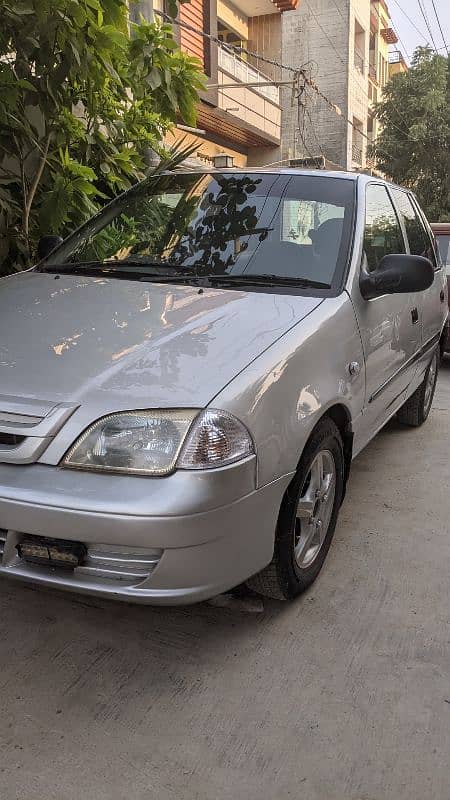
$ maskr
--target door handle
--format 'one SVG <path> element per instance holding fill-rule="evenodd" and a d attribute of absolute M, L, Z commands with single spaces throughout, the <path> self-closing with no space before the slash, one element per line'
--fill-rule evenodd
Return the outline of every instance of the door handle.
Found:
<path fill-rule="evenodd" d="M 411 310 L 411 314 L 412 324 L 417 324 L 419 320 L 419 316 L 417 307 L 416 307 Z"/>

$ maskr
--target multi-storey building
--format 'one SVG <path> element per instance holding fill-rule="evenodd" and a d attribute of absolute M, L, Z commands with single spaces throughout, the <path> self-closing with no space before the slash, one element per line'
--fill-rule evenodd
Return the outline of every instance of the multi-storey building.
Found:
<path fill-rule="evenodd" d="M 196 157 L 208 164 L 216 154 L 223 153 L 233 156 L 235 165 L 244 166 L 264 158 L 263 154 L 281 146 L 281 104 L 280 89 L 274 79 L 279 77 L 279 69 L 261 59 L 247 54 L 253 52 L 272 60 L 279 60 L 281 51 L 281 20 L 283 12 L 295 8 L 297 0 L 193 0 L 180 5 L 178 18 L 173 27 L 181 49 L 199 59 L 207 79 L 207 90 L 201 94 L 197 117 L 198 130 L 192 134 L 183 130 L 176 130 L 172 137 L 191 136 L 199 142 Z M 155 15 L 162 13 L 161 0 L 153 0 L 153 11 Z"/>
<path fill-rule="evenodd" d="M 307 85 L 296 103 L 291 103 L 287 91 L 284 96 L 281 156 L 283 160 L 315 156 L 321 156 L 347 170 L 367 168 L 367 147 L 377 134 L 377 122 L 373 115 L 373 104 L 381 99 L 383 88 L 389 77 L 389 45 L 397 42 L 385 0 L 302 0 L 297 9 L 284 15 L 282 22 L 282 62 L 296 68 L 304 65 L 325 96 L 339 108 L 334 110 Z"/>
<path fill-rule="evenodd" d="M 398 39 L 391 25 L 389 11 L 385 0 L 371 0 L 369 55 L 368 95 L 369 103 L 367 125 L 367 131 L 370 141 L 375 141 L 380 131 L 380 123 L 375 117 L 373 112 L 374 104 L 381 100 L 384 86 L 390 78 L 389 57 L 389 45 L 397 45 Z"/>

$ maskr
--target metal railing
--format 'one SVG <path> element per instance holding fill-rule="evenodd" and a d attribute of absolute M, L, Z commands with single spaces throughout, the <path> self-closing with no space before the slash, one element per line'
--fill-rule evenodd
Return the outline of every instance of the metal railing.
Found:
<path fill-rule="evenodd" d="M 352 160 L 359 165 L 362 165 L 363 155 L 363 150 L 362 145 L 354 144 L 352 146 Z"/>
<path fill-rule="evenodd" d="M 363 74 L 364 74 L 364 58 L 359 52 L 355 51 L 354 54 L 354 65 L 356 69 Z"/>
<path fill-rule="evenodd" d="M 398 63 L 404 60 L 402 54 L 399 50 L 395 50 L 390 52 L 388 57 L 389 61 L 389 63 Z"/>
<path fill-rule="evenodd" d="M 240 83 L 264 83 L 271 80 L 258 70 L 248 64 L 224 46 L 218 45 L 218 66 L 222 68 Z M 280 89 L 276 86 L 253 86 L 252 90 L 262 95 L 274 103 L 280 106 Z"/>

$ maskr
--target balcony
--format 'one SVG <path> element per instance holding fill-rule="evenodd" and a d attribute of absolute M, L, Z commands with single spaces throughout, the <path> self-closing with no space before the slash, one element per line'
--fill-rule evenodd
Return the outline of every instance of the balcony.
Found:
<path fill-rule="evenodd" d="M 234 0 L 233 5 L 247 17 L 260 16 L 269 14 L 273 14 L 278 12 L 282 13 L 286 11 L 295 10 L 298 4 L 299 0 Z"/>
<path fill-rule="evenodd" d="M 354 143 L 352 146 L 352 162 L 359 166 L 362 166 L 363 160 L 363 148 L 362 144 Z"/>
<path fill-rule="evenodd" d="M 223 69 L 230 77 L 236 78 L 238 83 L 250 83 L 255 84 L 262 83 L 266 83 L 271 80 L 258 70 L 248 64 L 233 52 L 222 46 L 218 47 L 218 65 L 219 69 Z M 253 91 L 265 97 L 276 105 L 280 105 L 280 91 L 278 87 L 265 85 L 259 86 L 256 85 L 251 87 Z"/>
<path fill-rule="evenodd" d="M 361 54 L 356 51 L 354 53 L 354 65 L 357 70 L 362 74 L 364 74 L 364 58 Z"/>
<path fill-rule="evenodd" d="M 231 125 L 247 131 L 249 136 L 258 136 L 259 146 L 279 144 L 281 136 L 281 122 L 280 89 L 276 86 L 270 84 L 271 79 L 254 67 L 245 62 L 233 52 L 223 46 L 218 46 L 218 110 L 225 125 Z"/>

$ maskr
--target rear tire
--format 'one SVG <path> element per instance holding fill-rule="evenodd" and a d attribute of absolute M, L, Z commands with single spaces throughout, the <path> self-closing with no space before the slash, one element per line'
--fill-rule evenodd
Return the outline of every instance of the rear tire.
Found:
<path fill-rule="evenodd" d="M 316 579 L 322 567 L 331 544 L 344 491 L 345 467 L 342 438 L 336 425 L 331 419 L 325 418 L 316 427 L 303 453 L 295 476 L 287 490 L 281 507 L 276 533 L 273 559 L 267 567 L 246 582 L 249 587 L 262 595 L 283 600 L 292 599 L 308 588 Z"/>
<path fill-rule="evenodd" d="M 435 349 L 431 361 L 428 367 L 423 381 L 417 389 L 400 409 L 397 413 L 398 420 L 401 424 L 413 427 L 420 427 L 426 420 L 430 412 L 434 396 L 437 380 L 440 360 L 439 355 L 439 350 Z"/>

